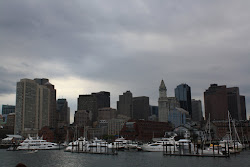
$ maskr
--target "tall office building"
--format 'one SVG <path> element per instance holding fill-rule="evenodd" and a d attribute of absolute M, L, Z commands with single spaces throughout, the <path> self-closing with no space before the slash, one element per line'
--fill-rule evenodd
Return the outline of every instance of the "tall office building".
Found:
<path fill-rule="evenodd" d="M 97 108 L 100 109 L 98 108 L 110 107 L 110 92 L 102 91 L 101 92 L 93 93 L 91 94 L 96 97 L 97 103 Z"/>
<path fill-rule="evenodd" d="M 119 95 L 119 101 L 117 101 L 117 110 L 118 114 L 124 115 L 131 118 L 132 117 L 132 113 L 133 109 L 132 108 L 133 104 L 132 106 L 133 100 L 132 102 L 133 97 L 132 93 L 129 91 L 125 91 L 127 92 L 123 93 L 123 95 Z"/>
<path fill-rule="evenodd" d="M 39 85 L 35 80 L 25 79 L 21 79 L 20 82 L 17 82 L 16 97 L 16 105 L 15 130 L 14 134 L 20 134 L 24 136 L 27 136 L 28 134 L 32 135 L 36 135 L 40 129 L 44 126 L 48 126 L 49 124 L 50 99 L 51 98 L 50 94 L 50 90 L 45 86 L 43 85 Z"/>
<path fill-rule="evenodd" d="M 136 120 L 141 119 L 148 120 L 148 118 L 150 114 L 149 97 L 143 96 L 139 97 L 135 97 L 131 100 L 133 100 L 133 113 L 132 118 Z"/>
<path fill-rule="evenodd" d="M 205 112 L 206 118 L 207 120 L 210 113 L 210 116 L 211 120 L 228 120 L 228 111 L 229 111 L 232 118 L 238 120 L 242 120 L 242 115 L 244 118 L 244 111 L 241 110 L 245 108 L 244 99 L 240 97 L 239 88 L 237 87 L 228 88 L 227 89 L 225 85 L 221 86 L 218 86 L 217 84 L 211 84 L 210 87 L 204 92 Z"/>
<path fill-rule="evenodd" d="M 245 97 L 246 96 L 240 96 L 241 110 L 241 116 L 242 120 L 247 120 L 246 111 Z"/>
<path fill-rule="evenodd" d="M 206 120 L 208 120 L 210 114 L 210 120 L 224 120 L 228 119 L 228 106 L 227 93 L 227 89 L 225 85 L 219 86 L 216 84 L 211 84 L 209 88 L 204 92 L 204 96 L 205 114 Z"/>
<path fill-rule="evenodd" d="M 198 122 L 203 120 L 202 106 L 201 101 L 202 100 L 198 100 L 192 99 L 192 120 L 194 121 L 198 121 Z"/>
<path fill-rule="evenodd" d="M 178 85 L 175 89 L 175 96 L 180 103 L 180 107 L 184 109 L 189 112 L 189 114 L 191 117 L 192 119 L 192 112 L 191 95 L 191 88 L 186 84 L 182 84 Z"/>
<path fill-rule="evenodd" d="M 67 126 L 70 124 L 69 119 L 70 114 L 70 110 L 68 106 L 68 103 L 66 99 L 58 99 L 57 102 L 57 125 L 58 127 Z"/>
<path fill-rule="evenodd" d="M 227 88 L 227 92 L 228 104 L 228 109 L 233 119 L 240 120 L 241 120 L 241 108 L 240 97 L 239 88 L 237 87 L 233 87 L 231 88 Z"/>
<path fill-rule="evenodd" d="M 54 128 L 57 127 L 57 120 L 56 103 L 56 88 L 55 90 L 54 85 L 49 82 L 49 79 L 45 78 L 35 78 L 34 80 L 37 84 L 46 86 L 50 91 L 50 103 L 49 120 L 49 126 Z"/>
<path fill-rule="evenodd" d="M 111 93 L 102 91 L 103 92 L 93 93 L 90 95 L 79 95 L 78 101 L 77 110 L 86 110 L 91 111 L 92 115 L 92 120 L 93 122 L 97 121 L 98 114 L 98 110 L 99 108 L 110 107 L 110 94 Z"/>
<path fill-rule="evenodd" d="M 167 90 L 167 89 L 163 80 L 162 80 L 159 88 L 159 92 L 158 107 L 158 121 L 161 122 L 168 122 L 169 108 L 167 107 L 168 105 Z"/>

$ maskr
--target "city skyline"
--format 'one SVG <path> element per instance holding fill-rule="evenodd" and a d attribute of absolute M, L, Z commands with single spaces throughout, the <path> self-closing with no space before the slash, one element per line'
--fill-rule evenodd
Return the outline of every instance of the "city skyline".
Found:
<path fill-rule="evenodd" d="M 204 110 L 204 98 L 203 94 L 210 84 L 227 85 L 227 87 L 239 87 L 241 95 L 246 96 L 247 119 L 250 115 L 250 82 L 249 73 L 250 69 L 249 42 L 250 24 L 248 20 L 250 13 L 248 8 L 250 2 L 242 0 L 238 1 L 211 1 L 207 2 L 193 1 L 164 1 L 107 1 L 103 2 L 87 1 L 35 1 L 28 0 L 22 1 L 0 1 L 0 59 L 0 105 L 6 104 L 15 105 L 16 94 L 16 83 L 23 78 L 48 78 L 57 91 L 57 99 L 62 98 L 67 99 L 71 112 L 71 123 L 74 113 L 77 109 L 77 99 L 79 95 L 102 91 L 107 91 L 111 93 L 111 107 L 116 109 L 116 102 L 123 93 L 130 89 L 134 96 L 149 96 L 151 105 L 157 105 L 159 95 L 158 90 L 161 80 L 165 82 L 169 96 L 174 97 L 174 88 L 181 83 L 187 83 L 192 89 L 192 99 L 201 100 Z"/>

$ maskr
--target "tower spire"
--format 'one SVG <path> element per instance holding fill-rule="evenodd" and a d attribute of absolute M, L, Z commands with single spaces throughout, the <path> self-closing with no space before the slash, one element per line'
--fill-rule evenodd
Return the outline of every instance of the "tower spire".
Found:
<path fill-rule="evenodd" d="M 159 97 L 167 97 L 167 92 L 166 94 L 167 90 L 167 89 L 163 80 L 162 78 L 161 83 L 159 89 Z"/>

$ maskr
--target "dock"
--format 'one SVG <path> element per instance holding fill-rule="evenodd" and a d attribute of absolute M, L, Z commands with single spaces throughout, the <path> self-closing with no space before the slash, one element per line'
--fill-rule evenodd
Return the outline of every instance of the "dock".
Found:
<path fill-rule="evenodd" d="M 230 157 L 230 153 L 231 154 L 229 150 L 228 143 L 225 143 L 225 147 L 219 147 L 219 145 L 215 146 L 213 143 L 213 147 L 209 151 L 209 153 L 205 153 L 208 152 L 208 151 L 203 149 L 205 147 L 202 145 L 199 146 L 198 143 L 193 144 L 193 145 L 190 143 L 187 144 L 189 145 L 179 144 L 178 146 L 178 150 L 171 150 L 171 147 L 169 147 L 169 149 L 167 144 L 164 144 L 163 155 L 168 156 L 182 156 L 205 157 L 213 157 L 226 158 Z M 186 145 L 186 149 L 185 147 Z"/>

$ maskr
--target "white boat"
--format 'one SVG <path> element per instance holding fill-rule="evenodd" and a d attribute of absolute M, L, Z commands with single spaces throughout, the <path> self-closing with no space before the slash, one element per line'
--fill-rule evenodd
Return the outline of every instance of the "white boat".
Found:
<path fill-rule="evenodd" d="M 84 151 L 89 151 L 89 147 L 88 146 L 89 142 L 87 141 L 85 137 L 83 138 L 84 137 L 79 137 L 81 138 L 77 138 L 79 139 L 73 142 L 70 142 L 66 148 L 65 149 L 66 152 L 77 152 L 81 151 L 86 152 Z"/>
<path fill-rule="evenodd" d="M 181 139 L 176 142 L 177 143 L 177 147 L 181 153 L 192 153 L 190 154 L 194 153 L 194 144 L 190 141 L 192 140 L 185 138 L 187 139 Z"/>
<path fill-rule="evenodd" d="M 206 155 L 223 155 L 222 151 L 222 147 L 219 145 L 214 145 L 213 147 L 213 144 L 210 144 L 210 146 L 202 150 L 203 149 L 199 149 L 199 154 Z"/>
<path fill-rule="evenodd" d="M 178 150 L 176 143 L 176 142 L 173 137 L 169 138 L 162 138 L 162 139 L 157 141 L 153 143 L 145 144 L 142 145 L 141 148 L 143 151 L 158 152 L 166 151 L 170 152 L 168 151 L 175 152 L 173 151 L 177 152 Z"/>
<path fill-rule="evenodd" d="M 127 140 L 123 137 L 119 138 L 117 138 L 114 142 L 109 144 L 108 147 L 108 148 L 121 149 L 126 149 L 124 148 L 128 149 L 130 147 L 132 148 L 133 147 L 132 142 L 131 140 Z"/>
<path fill-rule="evenodd" d="M 47 142 L 47 141 L 40 138 L 39 137 L 35 138 L 30 137 L 26 139 L 21 143 L 20 142 L 20 146 L 17 147 L 17 150 L 48 150 L 59 149 L 60 147 L 57 143 Z"/>
<path fill-rule="evenodd" d="M 88 144 L 89 152 L 99 153 L 103 153 L 107 152 L 108 148 L 108 144 L 105 140 L 99 139 L 95 137 L 93 141 L 92 139 L 92 142 Z"/>
<path fill-rule="evenodd" d="M 92 142 L 87 145 L 90 147 L 108 147 L 108 144 L 105 140 L 99 139 L 95 137 L 93 141 L 92 139 Z"/>

